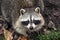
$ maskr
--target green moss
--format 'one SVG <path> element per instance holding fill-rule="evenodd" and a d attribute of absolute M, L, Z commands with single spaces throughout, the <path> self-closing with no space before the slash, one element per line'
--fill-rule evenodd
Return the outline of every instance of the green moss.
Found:
<path fill-rule="evenodd" d="M 0 35 L 0 40 L 4 40 L 4 35 Z"/>
<path fill-rule="evenodd" d="M 37 39 L 42 40 L 60 40 L 60 32 L 56 32 L 52 31 L 49 35 L 45 34 L 38 34 L 40 35 L 36 37 Z"/>

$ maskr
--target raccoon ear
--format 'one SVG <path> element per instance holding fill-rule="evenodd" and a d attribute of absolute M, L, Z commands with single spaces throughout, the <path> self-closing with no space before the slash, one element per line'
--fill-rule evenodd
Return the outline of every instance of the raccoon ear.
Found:
<path fill-rule="evenodd" d="M 25 9 L 21 9 L 20 11 L 20 15 L 23 15 L 25 13 Z"/>
<path fill-rule="evenodd" d="M 38 6 L 35 10 L 35 12 L 39 13 L 40 12 L 40 8 Z"/>

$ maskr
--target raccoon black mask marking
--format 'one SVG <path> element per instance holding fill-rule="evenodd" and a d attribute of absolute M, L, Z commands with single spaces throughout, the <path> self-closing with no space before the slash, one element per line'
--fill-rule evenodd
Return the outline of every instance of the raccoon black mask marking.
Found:
<path fill-rule="evenodd" d="M 16 31 L 19 33 L 26 35 L 27 35 L 26 32 L 27 31 L 34 32 L 32 31 L 37 31 L 42 28 L 45 22 L 43 17 L 41 13 L 40 12 L 40 8 L 38 7 L 36 8 L 29 8 L 21 9 L 20 11 L 20 15 L 18 19 L 14 25 L 14 27 L 13 27 L 15 30 Z"/>
<path fill-rule="evenodd" d="M 43 17 L 41 13 L 43 10 L 44 12 L 44 4 L 43 0 L 2 0 L 1 6 L 1 10 L 5 20 L 6 20 L 7 27 L 5 28 L 8 30 L 12 28 L 12 30 L 16 31 L 18 33 L 23 35 L 28 36 L 26 32 L 29 31 L 29 32 L 38 31 L 40 29 L 41 29 L 45 22 Z M 38 8 L 35 8 L 36 7 Z M 24 8 L 24 9 L 23 10 L 23 8 Z"/>

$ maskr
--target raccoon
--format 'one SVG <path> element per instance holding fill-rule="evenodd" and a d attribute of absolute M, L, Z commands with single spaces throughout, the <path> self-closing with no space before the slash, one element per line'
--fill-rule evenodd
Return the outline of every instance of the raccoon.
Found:
<path fill-rule="evenodd" d="M 45 22 L 43 17 L 40 12 L 40 8 L 38 7 L 36 8 L 31 8 L 27 9 L 29 8 L 23 9 L 21 9 L 20 12 L 21 15 L 19 17 L 14 26 L 14 28 L 18 33 L 25 34 L 26 36 L 26 31 L 33 32 L 33 31 L 37 31 L 43 27 Z M 34 12 L 34 10 L 35 10 L 35 11 Z"/>
<path fill-rule="evenodd" d="M 24 1 L 20 0 L 2 0 L 1 6 L 1 10 L 4 17 L 4 18 L 9 25 L 13 25 L 11 26 L 6 27 L 8 28 L 12 27 L 14 30 L 15 31 L 20 34 L 22 34 L 26 36 L 28 36 L 26 32 L 28 31 L 31 32 L 40 30 L 44 25 L 45 22 L 41 12 L 42 11 L 44 10 L 44 5 L 43 0 L 22 0 Z"/>

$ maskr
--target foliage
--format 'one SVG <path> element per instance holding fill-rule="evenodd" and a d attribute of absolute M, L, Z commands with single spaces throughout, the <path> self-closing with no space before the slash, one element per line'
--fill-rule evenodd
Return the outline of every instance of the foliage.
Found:
<path fill-rule="evenodd" d="M 0 40 L 4 40 L 4 35 L 2 33 L 0 36 Z"/>
<path fill-rule="evenodd" d="M 60 40 L 60 32 L 58 32 L 52 31 L 51 33 L 47 35 L 48 34 L 41 34 L 36 37 L 36 39 L 43 40 Z"/>
<path fill-rule="evenodd" d="M 34 36 L 35 40 L 60 40 L 60 31 L 55 32 L 57 31 L 51 31 L 51 33 L 49 34 L 39 34 L 37 37 L 36 35 Z M 4 36 L 3 38 L 4 35 L 1 35 L 0 38 L 0 40 L 4 40 Z"/>

